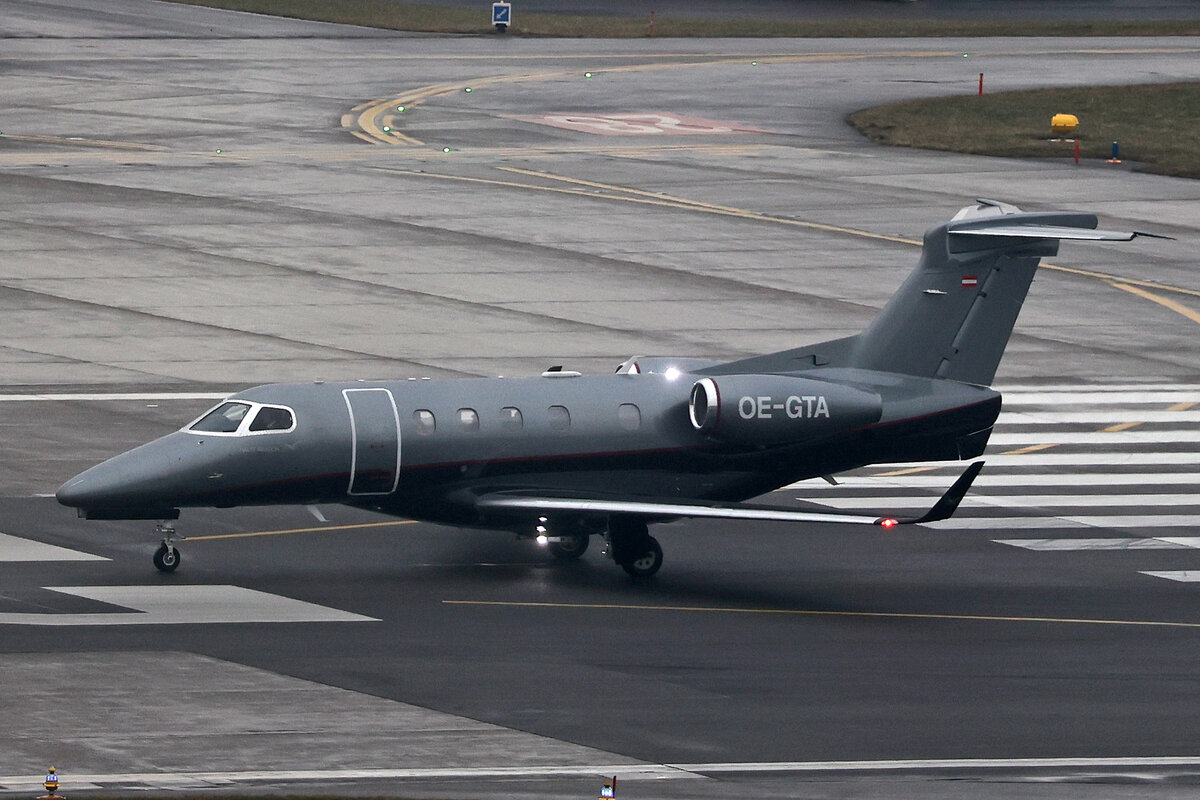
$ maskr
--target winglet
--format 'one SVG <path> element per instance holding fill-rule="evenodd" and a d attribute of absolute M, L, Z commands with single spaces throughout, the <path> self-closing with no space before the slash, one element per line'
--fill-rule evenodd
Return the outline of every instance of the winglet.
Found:
<path fill-rule="evenodd" d="M 932 508 L 920 517 L 900 518 L 882 518 L 876 522 L 884 527 L 889 528 L 897 524 L 917 524 L 944 520 L 950 518 L 955 512 L 984 465 L 984 461 L 978 461 L 971 464 L 943 495 Z"/>

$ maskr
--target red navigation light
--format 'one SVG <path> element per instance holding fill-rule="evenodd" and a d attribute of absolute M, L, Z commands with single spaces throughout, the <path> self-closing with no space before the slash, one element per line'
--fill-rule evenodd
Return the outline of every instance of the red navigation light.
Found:
<path fill-rule="evenodd" d="M 886 529 L 890 529 L 894 527 L 898 524 L 897 520 L 893 518 L 884 518 L 879 521 L 880 525 Z"/>

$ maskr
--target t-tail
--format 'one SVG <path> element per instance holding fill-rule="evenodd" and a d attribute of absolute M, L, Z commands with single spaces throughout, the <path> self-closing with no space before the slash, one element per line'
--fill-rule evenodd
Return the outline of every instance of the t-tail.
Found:
<path fill-rule="evenodd" d="M 862 369 L 930 379 L 935 378 L 985 386 L 991 384 L 1041 258 L 1056 255 L 1060 240 L 1127 241 L 1146 233 L 1097 230 L 1098 219 L 1094 214 L 1071 212 L 1025 213 L 1012 205 L 981 199 L 974 205 L 962 209 L 954 218 L 925 232 L 921 261 L 866 330 L 858 335 L 724 365 L 720 371 L 778 372 L 825 367 Z"/>

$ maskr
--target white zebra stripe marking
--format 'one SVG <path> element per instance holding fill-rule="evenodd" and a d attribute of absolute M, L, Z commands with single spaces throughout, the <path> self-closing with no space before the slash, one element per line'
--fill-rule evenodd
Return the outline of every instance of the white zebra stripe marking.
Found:
<path fill-rule="evenodd" d="M 55 562 L 78 561 L 106 561 L 111 560 L 105 557 L 5 534 L 0 532 L 0 562 Z"/>
<path fill-rule="evenodd" d="M 168 585 L 164 586 L 101 586 L 43 587 L 49 590 L 126 608 L 131 611 L 84 613 L 0 613 L 0 624 L 43 626 L 98 626 L 166 624 L 321 622 L 364 622 L 376 619 L 272 594 L 230 585 Z"/>

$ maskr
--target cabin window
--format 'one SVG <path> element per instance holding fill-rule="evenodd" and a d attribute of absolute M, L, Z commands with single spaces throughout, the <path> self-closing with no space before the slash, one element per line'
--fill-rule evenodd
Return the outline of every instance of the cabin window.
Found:
<path fill-rule="evenodd" d="M 549 427 L 553 430 L 566 430 L 570 428 L 571 422 L 570 412 L 566 407 L 559 405 L 552 405 L 547 409 Z"/>
<path fill-rule="evenodd" d="M 419 409 L 413 412 L 413 418 L 416 424 L 417 432 L 421 435 L 431 435 L 436 429 L 436 419 L 432 411 L 425 409 Z"/>
<path fill-rule="evenodd" d="M 265 406 L 259 409 L 249 427 L 249 431 L 254 432 L 281 431 L 287 431 L 294 428 L 294 416 L 290 409 L 282 407 Z"/>
<path fill-rule="evenodd" d="M 250 404 L 238 402 L 227 402 L 220 405 L 191 425 L 188 429 L 196 432 L 217 433 L 235 433 L 251 408 Z"/>
<path fill-rule="evenodd" d="M 515 407 L 505 407 L 501 409 L 501 427 L 506 430 L 520 430 L 523 426 L 523 416 L 521 411 Z"/>
<path fill-rule="evenodd" d="M 638 406 L 630 403 L 620 404 L 617 410 L 617 417 L 621 428 L 627 431 L 634 431 L 639 429 L 641 424 L 641 414 Z"/>
<path fill-rule="evenodd" d="M 477 432 L 479 429 L 479 418 L 477 413 L 474 409 L 466 408 L 462 408 L 457 411 L 459 425 L 462 430 L 469 432 Z"/>

